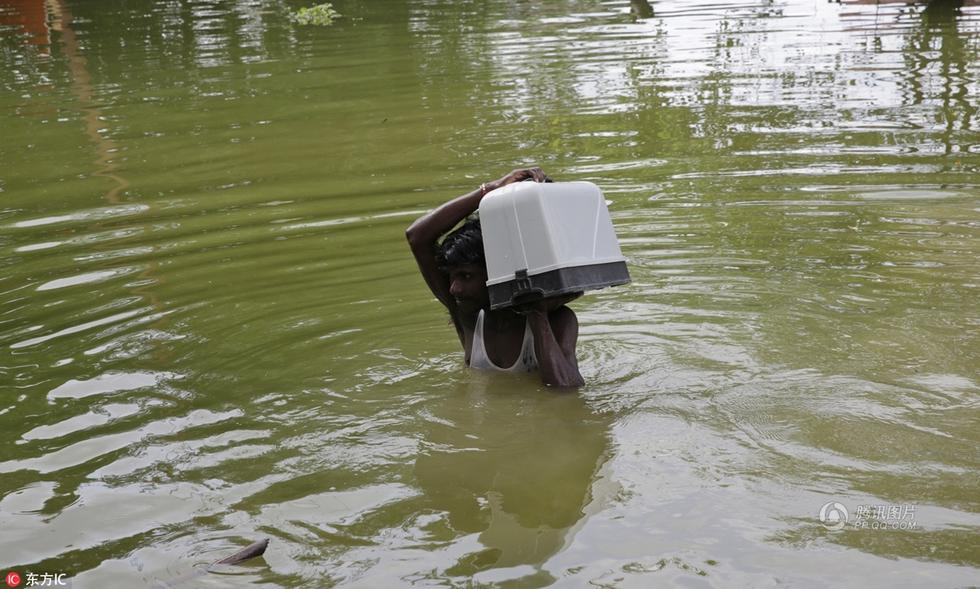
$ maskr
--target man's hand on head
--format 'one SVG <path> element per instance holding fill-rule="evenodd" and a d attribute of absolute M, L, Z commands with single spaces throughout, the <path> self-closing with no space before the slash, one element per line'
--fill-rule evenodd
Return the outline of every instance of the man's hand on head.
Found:
<path fill-rule="evenodd" d="M 527 180 L 532 180 L 536 182 L 548 182 L 550 180 L 540 167 L 533 167 L 522 169 L 516 169 L 494 182 L 490 184 L 494 189 L 502 187 L 515 182 L 519 182 Z"/>

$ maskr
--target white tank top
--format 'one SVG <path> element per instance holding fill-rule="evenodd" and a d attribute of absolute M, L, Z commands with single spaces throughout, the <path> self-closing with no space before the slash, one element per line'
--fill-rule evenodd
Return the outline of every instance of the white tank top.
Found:
<path fill-rule="evenodd" d="M 533 334 L 531 330 L 529 322 L 526 321 L 521 351 L 513 366 L 506 368 L 496 366 L 490 359 L 486 352 L 484 341 L 484 309 L 479 311 L 473 338 L 469 367 L 477 369 L 507 372 L 530 372 L 536 370 L 538 366 L 534 348 Z"/>

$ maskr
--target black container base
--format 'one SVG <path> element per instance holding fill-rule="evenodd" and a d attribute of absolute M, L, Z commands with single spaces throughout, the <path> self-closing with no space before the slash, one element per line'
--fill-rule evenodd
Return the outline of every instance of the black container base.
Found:
<path fill-rule="evenodd" d="M 522 272 L 513 280 L 489 286 L 489 294 L 492 311 L 540 299 L 589 290 L 594 290 L 629 283 L 630 279 L 625 261 L 608 263 L 579 266 L 558 269 L 540 274 L 529 276 Z"/>

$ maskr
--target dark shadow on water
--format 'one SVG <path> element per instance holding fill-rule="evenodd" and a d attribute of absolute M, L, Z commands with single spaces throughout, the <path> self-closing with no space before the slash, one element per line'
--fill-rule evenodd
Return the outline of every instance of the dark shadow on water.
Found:
<path fill-rule="evenodd" d="M 535 382 L 506 376 L 474 373 L 471 382 L 431 412 L 424 434 L 425 446 L 415 463 L 415 474 L 429 508 L 447 514 L 449 524 L 456 535 L 476 534 L 483 549 L 460 559 L 447 573 L 456 576 L 469 576 L 488 569 L 522 567 L 521 577 L 535 567 L 534 577 L 546 584 L 551 577 L 539 567 L 571 540 L 592 498 L 593 481 L 609 453 L 609 429 L 613 416 L 595 413 L 579 393 L 561 393 L 539 387 Z"/>

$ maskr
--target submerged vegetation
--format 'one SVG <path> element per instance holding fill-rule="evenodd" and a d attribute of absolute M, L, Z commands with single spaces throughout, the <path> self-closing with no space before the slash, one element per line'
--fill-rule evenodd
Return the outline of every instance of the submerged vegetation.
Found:
<path fill-rule="evenodd" d="M 340 16 L 334 9 L 330 3 L 326 3 L 308 7 L 301 8 L 291 14 L 291 20 L 302 25 L 311 25 L 326 26 L 332 24 L 333 20 Z"/>

